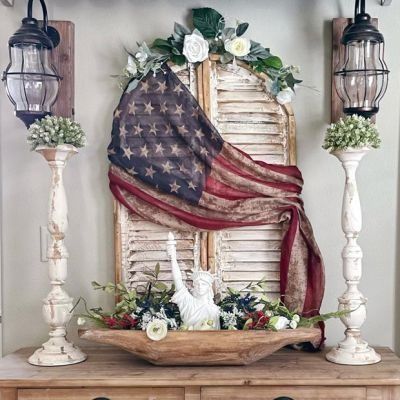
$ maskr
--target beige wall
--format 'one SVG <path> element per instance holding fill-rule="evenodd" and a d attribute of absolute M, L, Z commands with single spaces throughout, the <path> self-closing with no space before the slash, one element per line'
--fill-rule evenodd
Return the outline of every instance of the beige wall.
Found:
<path fill-rule="evenodd" d="M 103 282 L 113 279 L 112 201 L 108 188 L 106 148 L 109 140 L 113 108 L 121 93 L 109 75 L 118 72 L 125 62 L 123 46 L 132 47 L 136 41 L 165 37 L 171 32 L 174 21 L 184 23 L 190 7 L 204 5 L 215 7 L 226 16 L 250 22 L 249 36 L 269 47 L 287 62 L 301 66 L 304 84 L 316 89 L 300 88 L 294 106 L 298 127 L 298 163 L 305 177 L 304 196 L 306 207 L 326 262 L 326 293 L 322 311 L 337 309 L 336 297 L 344 291 L 340 254 L 344 241 L 340 226 L 340 209 L 343 186 L 343 174 L 337 160 L 321 149 L 323 133 L 329 121 L 330 89 L 330 20 L 335 17 L 352 14 L 352 0 L 204 1 L 48 0 L 50 18 L 70 20 L 76 24 L 76 119 L 81 122 L 88 135 L 89 146 L 70 162 L 65 175 L 70 211 L 70 226 L 67 244 L 71 255 L 67 288 L 72 297 L 85 296 L 92 306 L 107 303 L 89 288 L 92 280 Z M 39 226 L 46 224 L 46 214 L 49 172 L 43 160 L 29 150 L 25 141 L 26 129 L 13 115 L 11 106 L 2 89 L 0 95 L 0 120 L 3 256 L 3 289 L 4 351 L 8 353 L 22 346 L 38 345 L 45 339 L 47 330 L 42 320 L 40 301 L 48 292 L 46 264 L 40 262 Z M 387 40 L 387 61 L 391 70 L 390 83 L 378 120 L 383 141 L 382 150 L 371 152 L 362 163 L 358 177 L 364 215 L 364 229 L 359 240 L 364 252 L 364 273 L 361 289 L 369 299 L 369 316 L 363 332 L 371 343 L 393 347 L 395 340 L 395 296 L 396 238 L 399 137 L 400 5 L 396 0 L 391 7 L 380 7 L 377 0 L 368 0 L 368 9 L 372 15 L 379 18 L 381 28 Z M 7 39 L 16 30 L 25 12 L 25 1 L 17 0 L 13 9 L 0 6 L 0 68 L 7 65 Z M 333 344 L 341 338 L 343 329 L 339 321 L 330 321 L 327 328 L 328 343 Z"/>

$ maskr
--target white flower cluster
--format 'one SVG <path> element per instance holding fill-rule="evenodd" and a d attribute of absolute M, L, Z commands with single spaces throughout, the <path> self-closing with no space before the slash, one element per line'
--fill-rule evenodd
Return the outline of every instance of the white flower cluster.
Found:
<path fill-rule="evenodd" d="M 292 329 L 296 329 L 300 321 L 300 317 L 298 314 L 294 314 L 291 319 L 286 318 L 288 317 L 280 316 L 274 316 L 270 318 L 269 323 L 272 326 L 277 330 L 281 330 L 290 328 Z"/>
<path fill-rule="evenodd" d="M 77 123 L 68 118 L 53 116 L 47 116 L 41 120 L 37 120 L 29 126 L 27 140 L 33 150 L 42 145 L 44 146 L 55 147 L 64 144 L 69 144 L 78 147 L 82 147 L 86 145 L 86 136 L 79 123 Z"/>
<path fill-rule="evenodd" d="M 237 328 L 237 318 L 240 317 L 240 318 L 244 316 L 243 312 L 238 310 L 236 306 L 234 306 L 232 312 L 223 311 L 221 310 L 220 316 L 222 320 L 222 327 L 226 329 L 232 330 L 236 330 Z"/>
<path fill-rule="evenodd" d="M 163 307 L 162 306 L 159 312 L 152 313 L 148 311 L 143 314 L 141 318 L 140 327 L 143 331 L 145 331 L 150 323 L 155 320 L 161 320 L 165 322 L 169 330 L 176 330 L 178 327 L 177 321 L 173 318 L 168 318 Z M 134 312 L 131 316 L 133 318 L 137 318 L 137 316 Z M 138 313 L 142 310 L 138 307 L 136 311 L 136 313 Z"/>
<path fill-rule="evenodd" d="M 324 149 L 331 150 L 344 150 L 348 148 L 358 148 L 367 146 L 374 148 L 379 148 L 381 141 L 376 126 L 371 120 L 354 114 L 355 115 L 343 117 L 336 123 L 332 124 L 327 130 L 323 146 Z"/>

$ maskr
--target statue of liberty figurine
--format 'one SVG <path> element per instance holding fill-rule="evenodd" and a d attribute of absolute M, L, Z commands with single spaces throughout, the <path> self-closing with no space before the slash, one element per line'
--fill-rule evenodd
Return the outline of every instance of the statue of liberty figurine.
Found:
<path fill-rule="evenodd" d="M 219 319 L 220 311 L 219 307 L 214 302 L 214 295 L 212 286 L 214 279 L 213 275 L 207 271 L 201 270 L 197 264 L 192 274 L 193 289 L 191 294 L 183 282 L 181 271 L 177 261 L 176 250 L 176 242 L 172 233 L 168 233 L 167 252 L 171 260 L 173 278 L 176 290 L 171 301 L 177 304 L 183 324 L 189 329 L 198 330 L 204 329 L 204 325 L 207 324 L 216 330 L 220 329 L 220 323 Z"/>

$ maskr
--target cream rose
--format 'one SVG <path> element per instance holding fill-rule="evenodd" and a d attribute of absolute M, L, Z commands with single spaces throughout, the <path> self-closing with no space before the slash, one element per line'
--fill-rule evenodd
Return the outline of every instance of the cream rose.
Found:
<path fill-rule="evenodd" d="M 189 35 L 185 35 L 183 49 L 183 53 L 188 61 L 192 63 L 197 62 L 201 62 L 207 59 L 209 50 L 209 45 L 207 41 L 203 37 L 200 33 L 196 31 Z"/>
<path fill-rule="evenodd" d="M 146 328 L 146 333 L 149 339 L 153 340 L 154 341 L 158 341 L 163 339 L 167 336 L 168 330 L 167 324 L 165 321 L 158 319 L 154 319 L 150 322 L 149 322 Z"/>
<path fill-rule="evenodd" d="M 290 322 L 286 317 L 280 316 L 274 316 L 269 320 L 269 324 L 271 324 L 276 330 L 280 330 L 285 329 L 289 326 L 289 322 Z"/>
<path fill-rule="evenodd" d="M 242 37 L 235 37 L 237 38 L 230 39 L 225 41 L 224 46 L 226 51 L 237 57 L 241 57 L 245 56 L 250 52 L 251 44 L 250 40 L 246 38 Z"/>
<path fill-rule="evenodd" d="M 277 101 L 281 104 L 285 104 L 289 103 L 294 99 L 295 95 L 295 94 L 291 88 L 287 88 L 282 90 L 276 96 Z"/>

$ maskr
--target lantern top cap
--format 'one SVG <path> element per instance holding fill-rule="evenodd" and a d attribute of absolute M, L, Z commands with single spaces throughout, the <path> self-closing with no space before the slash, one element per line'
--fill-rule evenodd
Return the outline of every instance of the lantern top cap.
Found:
<path fill-rule="evenodd" d="M 349 44 L 351 42 L 366 41 L 370 41 L 376 43 L 384 43 L 384 38 L 377 28 L 372 24 L 370 15 L 366 13 L 361 13 L 356 15 L 354 22 L 348 25 L 345 29 L 341 42 L 345 45 Z"/>
<path fill-rule="evenodd" d="M 39 25 L 37 19 L 31 17 L 27 17 L 22 20 L 22 24 L 20 28 L 11 36 L 8 43 L 10 47 L 16 47 L 20 45 L 34 45 L 45 48 L 49 49 L 53 49 L 53 42 L 43 29 Z"/>

